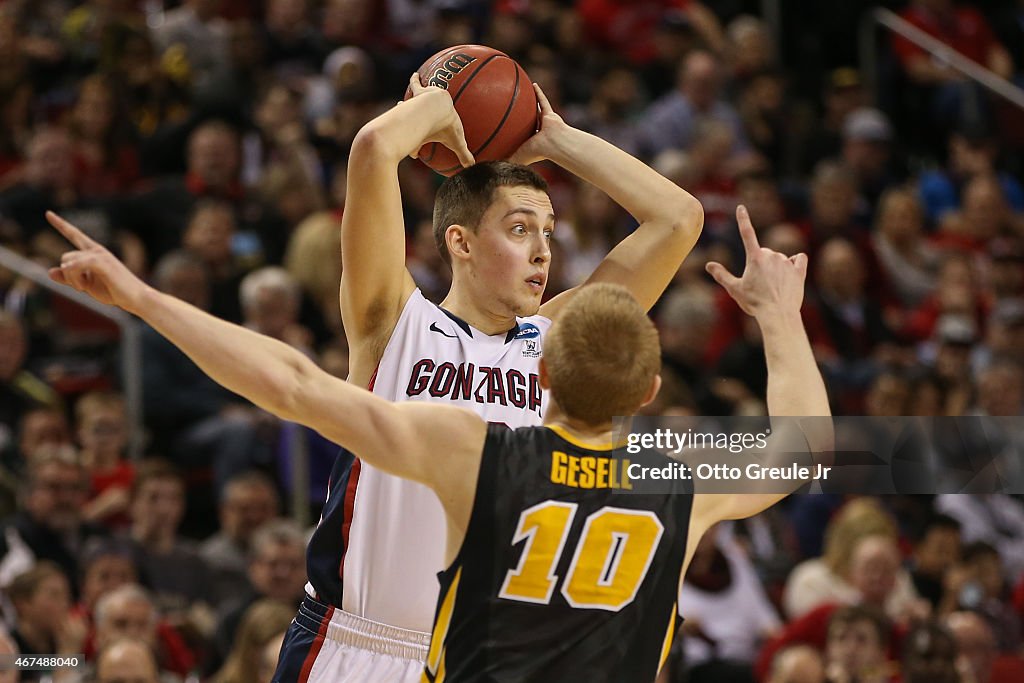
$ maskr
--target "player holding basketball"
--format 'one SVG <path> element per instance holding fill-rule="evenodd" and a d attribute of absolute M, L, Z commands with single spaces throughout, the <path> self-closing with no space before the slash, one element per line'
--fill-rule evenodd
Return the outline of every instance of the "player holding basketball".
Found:
<path fill-rule="evenodd" d="M 691 195 L 608 142 L 565 125 L 537 87 L 542 127 L 513 157 L 517 163 L 478 164 L 445 181 L 437 195 L 434 211 L 435 242 L 454 272 L 452 288 L 440 308 L 423 298 L 405 266 L 405 235 L 397 166 L 426 142 L 437 141 L 454 151 L 465 166 L 473 162 L 450 93 L 435 87 L 424 88 L 414 74 L 409 83 L 414 96 L 367 124 L 356 137 L 350 153 L 347 198 L 342 225 L 342 313 L 350 348 L 350 381 L 386 399 L 442 402 L 467 407 L 487 420 L 515 427 L 540 424 L 545 407 L 538 369 L 545 333 L 574 293 L 564 293 L 541 306 L 551 255 L 549 244 L 555 220 L 544 180 L 524 165 L 546 158 L 597 186 L 633 215 L 640 227 L 613 250 L 589 281 L 624 284 L 646 310 L 658 299 L 699 236 L 703 221 L 702 207 Z M 331 476 L 331 493 L 308 551 L 309 595 L 285 642 L 275 682 L 388 680 L 418 682 L 426 652 L 438 588 L 437 575 L 444 567 L 445 515 L 432 490 L 358 461 L 347 470 L 339 462 Z M 444 447 L 434 452 L 438 461 L 449 456 Z"/>
<path fill-rule="evenodd" d="M 679 618 L 674 604 L 679 581 L 701 535 L 717 521 L 748 517 L 765 509 L 784 495 L 693 495 L 685 485 L 674 492 L 631 494 L 621 492 L 622 474 L 584 479 L 559 474 L 570 460 L 591 462 L 591 472 L 612 472 L 621 462 L 610 457 L 613 415 L 630 413 L 654 397 L 659 387 L 660 350 L 656 331 L 642 309 L 622 286 L 587 286 L 564 307 L 547 340 L 548 347 L 538 369 L 541 386 L 552 391 L 544 426 L 511 430 L 487 423 L 472 411 L 449 405 L 388 401 L 330 375 L 288 345 L 215 318 L 183 302 L 146 286 L 107 250 L 52 213 L 48 219 L 75 245 L 50 277 L 138 315 L 174 343 L 216 381 L 280 417 L 309 425 L 386 472 L 418 481 L 434 490 L 442 503 L 448 529 L 445 573 L 423 680 L 454 683 L 483 681 L 650 683 L 663 660 Z M 760 248 L 745 209 L 737 213 L 748 260 L 740 279 L 714 263 L 708 269 L 761 328 L 769 374 L 767 402 L 771 415 L 829 416 L 827 397 L 800 316 L 807 260 Z M 800 435 L 814 452 L 829 448 L 830 430 L 818 426 Z M 350 673 L 366 681 L 388 681 L 370 661 L 364 670 Z M 669 461 L 648 452 L 634 457 L 656 467 Z M 770 439 L 791 428 L 782 425 Z"/>

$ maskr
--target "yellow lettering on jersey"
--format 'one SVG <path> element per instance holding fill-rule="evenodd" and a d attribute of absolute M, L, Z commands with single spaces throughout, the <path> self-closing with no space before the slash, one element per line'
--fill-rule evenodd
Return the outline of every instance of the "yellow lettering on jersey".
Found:
<path fill-rule="evenodd" d="M 551 474 L 551 482 L 557 484 L 566 484 L 567 465 L 568 457 L 564 452 L 555 451 L 552 453 Z"/>
<path fill-rule="evenodd" d="M 652 511 L 606 507 L 588 517 L 581 533 L 581 539 L 567 574 L 568 578 L 561 592 L 572 607 L 603 609 L 616 612 L 634 599 L 649 568 L 665 527 Z"/>
<path fill-rule="evenodd" d="M 579 487 L 585 489 L 594 489 L 595 479 L 596 459 L 592 456 L 585 456 L 580 459 L 580 471 L 581 475 L 579 481 Z"/>
<path fill-rule="evenodd" d="M 605 457 L 569 455 L 561 451 L 553 451 L 551 457 L 551 468 L 550 479 L 552 483 L 582 489 L 617 489 L 632 490 L 631 480 L 625 474 L 630 464 L 630 460 L 618 460 Z"/>
<path fill-rule="evenodd" d="M 447 633 L 450 626 L 455 604 L 455 599 L 461 577 L 461 566 L 457 572 L 446 594 L 436 617 L 426 663 L 426 668 L 434 677 L 434 683 L 441 683 L 444 677 L 444 663 L 443 658 Z"/>
<path fill-rule="evenodd" d="M 520 516 L 512 545 L 526 541 L 518 567 L 514 570 L 509 570 L 499 593 L 499 597 L 540 604 L 547 604 L 553 592 L 557 578 L 554 572 L 568 535 L 570 524 L 578 506 L 574 503 L 547 501 L 523 511 Z"/>

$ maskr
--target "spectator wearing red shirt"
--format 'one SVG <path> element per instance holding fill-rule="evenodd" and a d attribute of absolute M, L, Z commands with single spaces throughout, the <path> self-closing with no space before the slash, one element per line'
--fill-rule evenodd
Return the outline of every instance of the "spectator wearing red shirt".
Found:
<path fill-rule="evenodd" d="M 131 489 L 135 474 L 134 466 L 122 457 L 127 444 L 128 430 L 125 402 L 118 394 L 95 392 L 83 396 L 75 406 L 77 438 L 81 447 L 81 459 L 90 476 L 90 499 L 83 508 L 84 518 L 114 528 L 127 528 L 130 522 L 128 511 Z"/>
<path fill-rule="evenodd" d="M 652 39 L 659 24 L 666 15 L 674 11 L 683 13 L 711 49 L 721 52 L 725 42 L 723 30 L 716 16 L 703 4 L 694 0 L 577 0 L 576 9 L 583 20 L 590 38 L 599 45 L 614 50 L 635 64 L 645 64 L 656 58 L 656 47 Z"/>
<path fill-rule="evenodd" d="M 984 16 L 972 6 L 955 4 L 952 0 L 916 0 L 901 13 L 902 18 L 972 60 L 1006 78 L 1012 78 L 1013 64 L 1010 55 L 996 37 Z M 895 36 L 893 47 L 903 68 L 914 82 L 924 85 L 939 84 L 963 80 L 963 75 L 934 58 L 915 44 L 900 36 Z"/>

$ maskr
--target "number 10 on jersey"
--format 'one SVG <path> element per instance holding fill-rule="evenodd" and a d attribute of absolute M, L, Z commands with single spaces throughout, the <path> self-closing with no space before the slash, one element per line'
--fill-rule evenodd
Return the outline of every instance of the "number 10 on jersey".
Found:
<path fill-rule="evenodd" d="M 648 571 L 664 531 L 663 525 L 653 512 L 606 506 L 588 516 L 585 521 L 560 590 L 571 607 L 619 611 L 634 599 Z M 522 511 L 512 543 L 526 542 L 518 566 L 507 573 L 498 597 L 524 602 L 548 604 L 560 579 L 555 572 L 563 553 L 579 506 L 571 502 L 546 501 Z"/>

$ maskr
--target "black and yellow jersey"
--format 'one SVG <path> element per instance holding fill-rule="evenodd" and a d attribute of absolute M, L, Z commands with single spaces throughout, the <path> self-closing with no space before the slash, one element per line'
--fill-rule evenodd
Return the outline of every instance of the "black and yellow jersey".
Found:
<path fill-rule="evenodd" d="M 676 603 L 693 497 L 689 482 L 680 482 L 674 494 L 635 493 L 626 474 L 629 462 L 605 449 L 581 444 L 559 428 L 530 427 L 513 430 L 492 424 L 486 437 L 473 509 L 463 544 L 453 564 L 440 575 L 441 589 L 423 681 L 431 683 L 573 683 L 652 683 L 666 655 L 678 622 Z M 645 452 L 629 458 L 647 465 L 669 462 L 663 455 Z"/>

